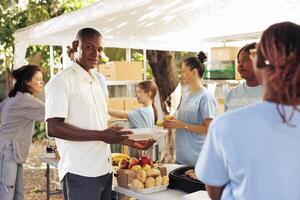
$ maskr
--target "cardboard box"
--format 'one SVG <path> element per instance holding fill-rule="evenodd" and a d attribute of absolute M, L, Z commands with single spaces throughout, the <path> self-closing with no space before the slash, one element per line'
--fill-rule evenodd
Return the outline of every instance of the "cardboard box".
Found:
<path fill-rule="evenodd" d="M 116 61 L 112 61 L 114 62 L 109 62 L 105 64 L 102 64 L 98 66 L 98 71 L 102 73 L 106 78 L 108 80 L 142 80 L 143 78 L 143 71 L 142 62 L 134 62 Z"/>
<path fill-rule="evenodd" d="M 211 50 L 211 61 L 227 61 L 232 60 L 236 61 L 238 50 L 239 52 L 240 47 L 212 47 Z"/>
<path fill-rule="evenodd" d="M 118 169 L 116 174 L 115 175 L 115 176 L 117 180 L 118 186 L 124 187 L 125 188 L 129 188 L 128 184 L 132 183 L 132 182 L 136 177 L 136 172 L 132 170 L 128 169 Z"/>
<path fill-rule="evenodd" d="M 113 98 L 109 98 L 109 103 L 108 107 L 112 109 L 124 110 L 124 98 L 115 97 Z"/>
<path fill-rule="evenodd" d="M 128 98 L 124 98 L 124 110 L 128 111 L 129 110 L 138 108 L 142 106 L 142 105 L 138 103 L 137 98 L 127 97 Z"/>

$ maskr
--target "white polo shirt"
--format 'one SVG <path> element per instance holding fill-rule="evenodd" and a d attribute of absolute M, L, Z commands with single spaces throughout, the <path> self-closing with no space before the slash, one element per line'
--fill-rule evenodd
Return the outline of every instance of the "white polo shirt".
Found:
<path fill-rule="evenodd" d="M 107 128 L 108 111 L 103 90 L 100 86 L 96 76 L 92 73 L 90 74 L 77 64 L 73 62 L 72 66 L 64 70 L 51 79 L 47 84 L 45 88 L 46 93 L 46 97 L 45 101 L 46 105 L 46 120 L 50 118 L 65 118 L 65 122 L 80 128 L 92 130 L 103 130 Z M 71 141 L 59 139 L 56 139 L 57 148 L 61 158 L 58 165 L 59 175 L 61 181 L 64 176 L 68 172 L 87 177 L 97 177 L 112 172 L 111 156 L 110 145 L 100 141 L 89 141 L 85 142 L 79 141 Z"/>

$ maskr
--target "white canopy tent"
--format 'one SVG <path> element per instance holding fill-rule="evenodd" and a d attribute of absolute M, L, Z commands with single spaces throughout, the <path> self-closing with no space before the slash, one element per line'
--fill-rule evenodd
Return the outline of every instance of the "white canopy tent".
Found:
<path fill-rule="evenodd" d="M 300 0 L 254 0 L 250 1 L 246 0 L 100 0 L 99 2 L 71 13 L 60 16 L 16 31 L 15 56 L 15 68 L 24 64 L 25 54 L 27 46 L 32 44 L 53 45 L 63 46 L 70 45 L 78 30 L 84 27 L 92 27 L 100 31 L 104 38 L 105 47 L 108 47 L 166 50 L 191 51 L 199 51 L 205 43 L 210 42 L 233 40 L 238 40 L 258 38 L 263 30 L 273 23 L 284 21 L 291 21 L 296 23 L 300 23 Z M 66 53 L 65 47 L 63 52 Z"/>

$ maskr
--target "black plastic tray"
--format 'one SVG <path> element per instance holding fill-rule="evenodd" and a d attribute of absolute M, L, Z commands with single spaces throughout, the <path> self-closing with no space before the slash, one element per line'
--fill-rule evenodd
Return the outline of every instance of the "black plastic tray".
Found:
<path fill-rule="evenodd" d="M 201 190 L 205 190 L 205 185 L 201 182 L 202 181 L 196 180 L 185 175 L 185 173 L 187 170 L 194 169 L 194 166 L 185 166 L 176 169 L 170 172 L 169 175 L 170 183 L 168 187 L 174 189 L 179 189 L 183 191 L 188 193 L 192 193 Z"/>

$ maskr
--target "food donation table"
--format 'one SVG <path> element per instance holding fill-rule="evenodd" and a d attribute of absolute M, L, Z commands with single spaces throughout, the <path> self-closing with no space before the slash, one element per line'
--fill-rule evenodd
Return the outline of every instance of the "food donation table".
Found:
<path fill-rule="evenodd" d="M 139 193 L 129 189 L 121 187 L 118 186 L 114 176 L 114 178 L 112 188 L 115 192 L 119 193 L 136 198 L 140 200 L 158 200 L 156 199 L 165 200 L 195 200 L 193 199 L 202 200 L 209 200 L 209 198 L 206 192 L 207 191 L 201 191 L 194 193 L 189 194 L 177 189 L 168 189 L 164 191 L 158 192 L 157 193 L 145 194 Z M 58 164 L 58 160 L 57 160 L 53 158 L 44 158 L 44 156 L 41 160 L 47 165 L 46 172 L 45 177 L 46 175 L 46 199 L 49 200 L 51 195 L 60 194 L 63 192 L 60 190 L 54 191 L 50 191 L 50 168 L 51 166 L 55 168 L 57 168 Z M 168 173 L 174 169 L 175 169 L 182 166 L 183 165 L 173 164 L 164 164 L 167 168 L 167 173 Z"/>

